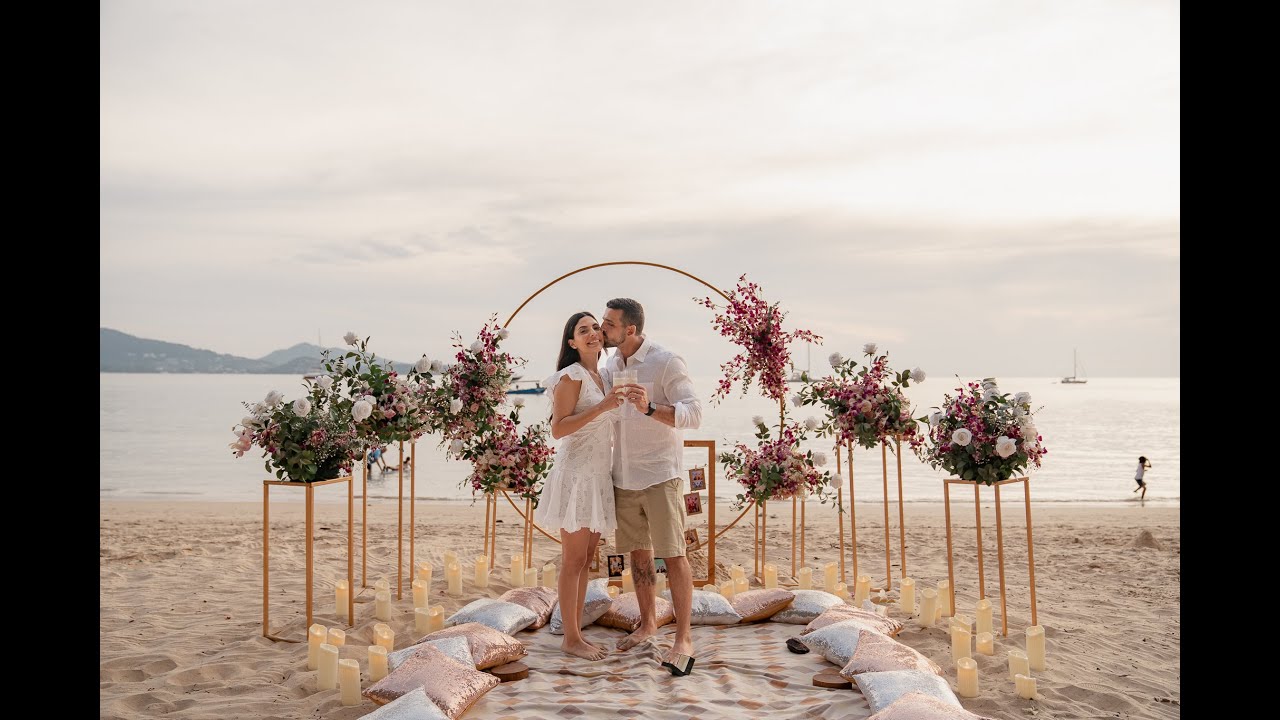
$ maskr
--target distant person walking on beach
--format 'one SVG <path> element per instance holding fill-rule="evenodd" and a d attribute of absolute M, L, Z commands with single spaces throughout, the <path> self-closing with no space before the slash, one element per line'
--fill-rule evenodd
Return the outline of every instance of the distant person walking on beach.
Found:
<path fill-rule="evenodd" d="M 1135 480 L 1138 485 L 1133 492 L 1137 492 L 1141 489 L 1141 494 L 1140 499 L 1145 499 L 1145 494 L 1147 486 L 1144 480 L 1145 469 L 1153 467 L 1150 462 L 1145 456 L 1138 457 L 1138 464 L 1135 476 Z"/>

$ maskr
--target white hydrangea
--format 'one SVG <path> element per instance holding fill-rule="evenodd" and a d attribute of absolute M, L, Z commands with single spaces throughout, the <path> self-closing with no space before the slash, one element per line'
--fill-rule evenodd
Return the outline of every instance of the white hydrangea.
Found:
<path fill-rule="evenodd" d="M 430 371 L 433 373 L 441 373 L 444 369 L 444 364 L 439 360 L 432 360 L 430 364 Z"/>
<path fill-rule="evenodd" d="M 348 331 L 343 338 L 344 342 L 349 345 L 356 345 L 358 341 L 358 336 L 354 332 Z"/>
<path fill-rule="evenodd" d="M 361 399 L 354 403 L 351 411 L 353 420 L 358 423 L 370 417 L 373 409 L 371 404 L 365 400 Z"/>
<path fill-rule="evenodd" d="M 524 407 L 526 400 L 522 397 L 516 397 L 513 401 L 514 406 L 519 407 Z"/>
<path fill-rule="evenodd" d="M 293 410 L 298 416 L 303 417 L 308 416 L 312 408 L 312 406 L 309 400 L 305 398 L 300 398 L 292 403 Z"/>
<path fill-rule="evenodd" d="M 479 354 L 483 352 L 484 348 L 484 345 L 479 339 L 471 344 L 470 349 L 472 353 Z"/>
<path fill-rule="evenodd" d="M 951 438 L 953 443 L 960 446 L 966 446 L 972 441 L 972 433 L 966 428 L 959 428 L 953 432 Z"/>
<path fill-rule="evenodd" d="M 450 401 L 449 410 L 450 414 L 457 414 L 462 411 L 463 404 L 460 399 L 456 398 Z"/>
<path fill-rule="evenodd" d="M 450 453 L 456 456 L 461 456 L 464 449 L 464 445 L 461 439 L 455 439 L 450 443 L 450 447 L 449 449 Z"/>
<path fill-rule="evenodd" d="M 843 356 L 838 352 L 834 352 L 828 358 L 830 365 L 834 368 L 840 365 L 844 360 Z"/>
<path fill-rule="evenodd" d="M 805 419 L 804 424 L 807 430 L 812 431 L 816 430 L 819 425 L 819 421 L 815 417 L 811 416 Z"/>
<path fill-rule="evenodd" d="M 431 360 L 427 356 L 423 355 L 415 365 L 415 370 L 419 373 L 426 373 L 430 371 L 432 364 Z"/>
<path fill-rule="evenodd" d="M 268 393 L 263 402 L 268 407 L 274 408 L 276 406 L 283 400 L 283 394 L 275 390 L 273 390 Z"/>
<path fill-rule="evenodd" d="M 802 407 L 802 399 L 799 394 L 795 394 L 791 396 L 791 403 L 796 407 Z"/>
<path fill-rule="evenodd" d="M 865 343 L 862 350 L 864 354 L 871 356 L 875 354 L 878 348 L 877 343 Z"/>
<path fill-rule="evenodd" d="M 911 370 L 911 377 L 914 382 L 918 383 L 922 383 L 926 378 L 926 374 L 921 368 L 917 367 Z"/>
<path fill-rule="evenodd" d="M 1011 438 L 1003 435 L 997 438 L 995 449 L 996 453 L 1002 458 L 1007 458 L 1016 452 L 1016 442 Z"/>

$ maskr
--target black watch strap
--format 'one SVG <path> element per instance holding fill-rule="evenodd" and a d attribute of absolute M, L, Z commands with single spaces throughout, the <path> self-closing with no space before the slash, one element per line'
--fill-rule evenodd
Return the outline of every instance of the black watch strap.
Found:
<path fill-rule="evenodd" d="M 651 400 L 649 403 L 648 410 L 645 414 L 645 416 L 652 416 L 656 411 L 657 407 Z"/>

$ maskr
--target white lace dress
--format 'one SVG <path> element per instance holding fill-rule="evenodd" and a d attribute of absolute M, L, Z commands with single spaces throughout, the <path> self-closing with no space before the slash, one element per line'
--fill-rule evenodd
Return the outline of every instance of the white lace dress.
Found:
<path fill-rule="evenodd" d="M 600 415 L 575 432 L 560 439 L 552 469 L 543 487 L 534 515 L 535 523 L 549 531 L 563 529 L 570 532 L 586 528 L 604 535 L 616 530 L 614 493 L 611 475 L 614 426 L 618 410 L 614 409 Z M 564 377 L 582 382 L 573 414 L 580 413 L 604 400 L 604 393 L 587 371 L 577 362 L 549 377 L 543 384 L 554 398 L 555 385 Z"/>

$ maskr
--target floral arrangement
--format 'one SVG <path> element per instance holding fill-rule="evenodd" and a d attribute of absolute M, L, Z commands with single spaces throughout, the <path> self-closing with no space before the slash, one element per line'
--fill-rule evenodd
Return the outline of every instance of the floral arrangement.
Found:
<path fill-rule="evenodd" d="M 354 459 L 360 455 L 361 442 L 351 412 L 353 402 L 342 395 L 331 377 L 324 376 L 307 382 L 308 394 L 291 402 L 285 402 L 281 393 L 273 390 L 259 403 L 242 403 L 250 412 L 233 429 L 238 439 L 229 445 L 237 458 L 256 446 L 264 450 L 265 468 L 279 479 L 298 482 L 310 482 L 335 478 L 350 472 Z"/>
<path fill-rule="evenodd" d="M 980 384 L 971 382 L 956 388 L 956 396 L 945 395 L 941 409 L 920 420 L 929 422 L 929 443 L 916 448 L 919 457 L 936 469 L 941 469 L 960 479 L 988 485 L 1008 479 L 1027 469 L 1041 467 L 1043 456 L 1048 453 L 1035 426 L 1030 394 L 1021 391 L 1011 397 L 1006 393 L 1001 393 L 994 378 L 987 378 Z"/>
<path fill-rule="evenodd" d="M 743 396 L 752 382 L 758 378 L 760 388 L 767 397 L 780 401 L 786 397 L 787 368 L 791 365 L 789 346 L 794 340 L 804 340 L 821 345 L 822 338 L 807 330 L 782 331 L 782 322 L 786 314 L 781 311 L 777 303 L 770 305 L 759 297 L 759 285 L 747 282 L 745 273 L 739 278 L 737 287 L 728 294 L 728 301 L 722 313 L 717 311 L 712 324 L 722 335 L 742 347 L 741 351 L 720 368 L 725 373 L 712 397 L 715 402 L 728 396 L 735 382 L 741 380 Z M 710 309 L 717 310 L 717 305 L 708 297 L 694 300 Z"/>
<path fill-rule="evenodd" d="M 476 491 L 487 494 L 499 490 L 506 490 L 536 501 L 541 491 L 541 484 L 550 472 L 554 451 L 548 442 L 549 433 L 547 427 L 540 423 L 528 426 L 521 432 L 518 427 L 519 405 L 509 415 L 499 416 L 493 420 L 489 431 L 473 437 L 470 445 L 455 439 L 451 444 L 450 453 L 473 464 L 473 472 L 464 480 Z"/>
<path fill-rule="evenodd" d="M 402 377 L 389 362 L 381 361 L 368 349 L 369 337 L 360 340 L 352 331 L 344 335 L 344 341 L 354 349 L 337 358 L 330 359 L 327 349 L 323 354 L 322 365 L 329 376 L 341 383 L 353 401 L 351 410 L 357 433 L 371 444 L 383 444 L 396 441 L 412 441 L 431 431 L 435 424 L 435 391 L 433 371 L 438 374 L 442 368 L 438 360 L 434 363 L 423 356 L 410 371 L 407 377 Z"/>
<path fill-rule="evenodd" d="M 923 382 L 925 374 L 919 367 L 909 371 L 895 372 L 888 366 L 888 354 L 876 355 L 877 345 L 869 342 L 862 348 L 868 363 L 860 369 L 858 361 L 843 358 L 838 352 L 829 357 L 835 375 L 807 383 L 799 394 L 802 405 L 821 405 L 827 410 L 827 417 L 819 431 L 821 435 L 835 437 L 840 445 L 850 439 L 865 448 L 871 448 L 891 438 L 902 437 L 914 450 L 924 441 L 917 422 L 910 414 L 910 402 L 904 392 L 911 382 Z"/>
<path fill-rule="evenodd" d="M 778 439 L 771 439 L 769 429 L 761 416 L 753 418 L 757 431 L 758 446 L 754 448 L 739 442 L 733 450 L 721 453 L 719 459 L 744 487 L 745 492 L 736 496 L 736 503 L 740 508 L 749 500 L 760 502 L 777 499 L 784 499 L 811 492 L 825 502 L 827 497 L 825 491 L 832 479 L 830 472 L 818 469 L 826 464 L 826 455 L 821 452 L 799 450 L 799 443 L 805 439 L 806 426 L 796 424 L 783 424 Z"/>

